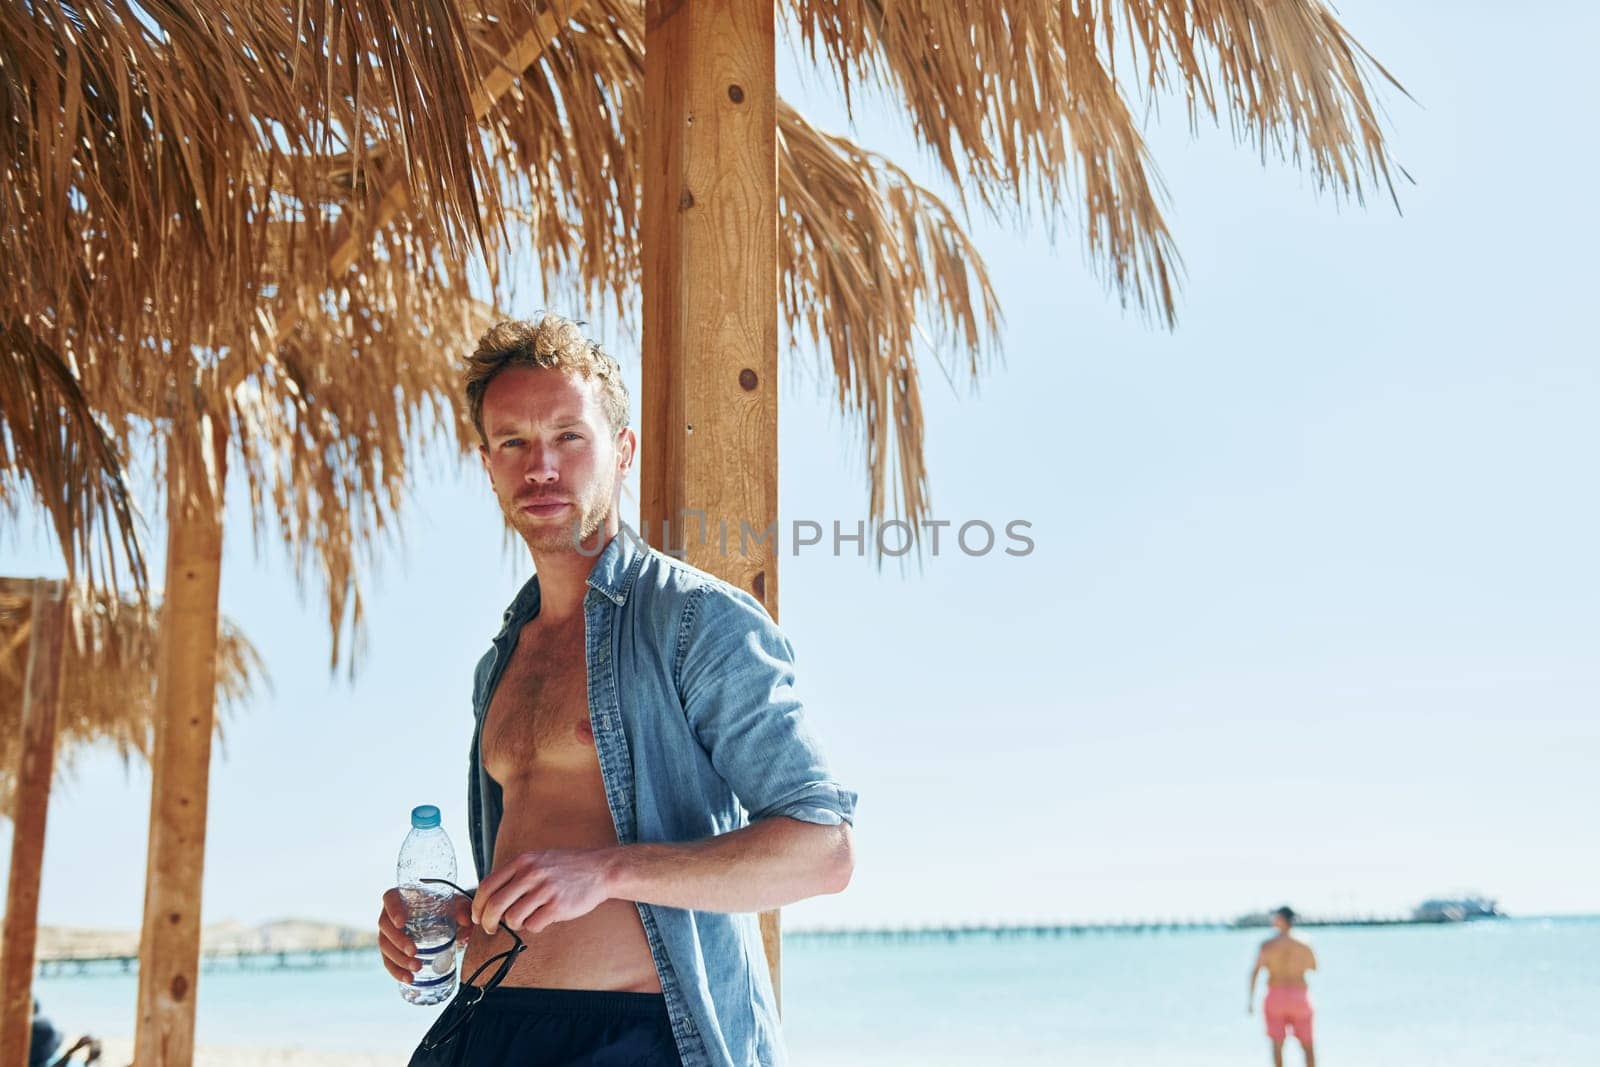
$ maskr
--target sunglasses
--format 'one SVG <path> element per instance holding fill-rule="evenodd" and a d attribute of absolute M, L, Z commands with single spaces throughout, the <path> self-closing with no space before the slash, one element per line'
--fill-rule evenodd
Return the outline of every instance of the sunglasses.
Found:
<path fill-rule="evenodd" d="M 461 985 L 470 989 L 471 999 L 459 996 L 446 1011 L 460 1009 L 456 1016 L 443 1031 L 436 1035 L 430 1034 L 424 1038 L 419 1047 L 421 1051 L 429 1052 L 445 1047 L 459 1035 L 473 1015 L 476 1007 L 488 991 L 498 986 L 509 974 L 518 955 L 526 948 L 526 944 L 517 932 L 503 927 L 513 938 L 515 945 L 486 959 Z M 422 883 L 443 885 L 471 899 L 472 894 L 447 880 L 438 878 L 421 878 Z M 489 967 L 497 964 L 497 969 L 482 986 L 475 985 L 477 978 Z"/>

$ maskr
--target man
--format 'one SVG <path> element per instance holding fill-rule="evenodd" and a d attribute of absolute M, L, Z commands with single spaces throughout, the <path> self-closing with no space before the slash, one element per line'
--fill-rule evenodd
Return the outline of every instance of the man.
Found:
<path fill-rule="evenodd" d="M 1318 966 L 1312 947 L 1292 934 L 1292 927 L 1297 915 L 1287 905 L 1273 912 L 1273 923 L 1278 932 L 1276 936 L 1263 942 L 1250 977 L 1247 1011 L 1253 1012 L 1255 986 L 1258 974 L 1264 969 L 1268 972 L 1268 988 L 1263 1007 L 1267 1033 L 1272 1044 L 1274 1067 L 1283 1067 L 1283 1046 L 1288 1032 L 1292 1030 L 1303 1051 L 1306 1067 L 1316 1067 L 1313 1040 L 1313 1009 L 1307 990 L 1305 974 Z"/>
<path fill-rule="evenodd" d="M 28 1049 L 28 1067 L 67 1067 L 75 1061 L 75 1057 L 80 1051 L 84 1053 L 83 1064 L 99 1063 L 102 1053 L 101 1042 L 85 1033 L 63 1051 L 64 1038 L 49 1019 L 41 1013 L 39 1000 L 35 997 L 32 1002 L 33 1011 Z"/>
<path fill-rule="evenodd" d="M 548 315 L 534 321 L 501 323 L 486 332 L 468 363 L 465 386 L 486 473 L 506 519 L 529 546 L 536 572 L 505 612 L 503 628 L 475 670 L 468 820 L 480 886 L 457 904 L 464 935 L 471 931 L 462 977 L 513 947 L 512 930 L 527 943 L 498 986 L 464 984 L 420 1044 L 412 1065 L 578 1063 L 746 1067 L 787 1062 L 756 913 L 845 888 L 853 871 L 851 830 L 857 796 L 831 776 L 796 695 L 791 645 L 755 598 L 712 576 L 651 549 L 618 517 L 621 488 L 638 449 L 619 366 L 564 318 Z M 389 973 L 406 982 L 418 964 L 397 893 L 388 892 L 380 919 L 380 944 Z"/>

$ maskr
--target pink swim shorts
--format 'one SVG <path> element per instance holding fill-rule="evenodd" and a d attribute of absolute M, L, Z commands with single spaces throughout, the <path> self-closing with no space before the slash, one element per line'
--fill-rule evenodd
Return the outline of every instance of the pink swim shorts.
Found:
<path fill-rule="evenodd" d="M 1297 1040 L 1303 1045 L 1311 1045 L 1313 1041 L 1313 1009 L 1306 987 L 1273 986 L 1268 988 L 1263 1007 L 1267 1033 L 1272 1042 L 1283 1042 L 1288 1031 L 1292 1030 Z"/>

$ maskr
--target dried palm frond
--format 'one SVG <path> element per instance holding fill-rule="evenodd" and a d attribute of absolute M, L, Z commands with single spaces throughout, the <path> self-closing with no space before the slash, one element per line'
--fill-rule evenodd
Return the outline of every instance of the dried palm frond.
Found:
<path fill-rule="evenodd" d="M 519 4 L 507 2 L 497 16 L 473 23 L 472 39 L 479 69 L 501 75 L 499 96 L 484 100 L 483 126 L 487 153 L 497 163 L 495 195 L 517 222 L 508 244 L 496 248 L 505 285 L 516 285 L 505 270 L 524 254 L 532 258 L 546 299 L 561 295 L 575 301 L 604 297 L 622 315 L 632 306 L 640 272 L 640 202 L 638 184 L 643 165 L 643 20 L 640 0 L 570 0 L 549 6 L 561 18 L 536 20 Z"/>
<path fill-rule="evenodd" d="M 129 561 L 133 586 L 142 596 L 148 585 L 143 551 L 139 540 L 135 508 L 115 441 L 86 397 L 73 367 L 39 337 L 18 325 L 0 320 L 0 510 L 15 519 L 20 513 L 23 484 L 27 482 L 62 547 L 70 576 L 84 571 L 91 584 L 115 588 L 118 557 Z M 96 574 L 96 563 L 110 569 L 104 574 Z"/>
<path fill-rule="evenodd" d="M 0 97 L 10 124 L 0 143 L 0 171 L 9 194 L 0 200 L 0 256 L 12 268 L 13 301 L 50 321 L 55 329 L 140 346 L 159 338 L 158 350 L 180 362 L 192 348 L 218 349 L 249 336 L 261 300 L 266 222 L 293 217 L 300 242 L 325 243 L 330 233 L 322 202 L 326 154 L 343 151 L 358 168 L 369 143 L 387 144 L 412 187 L 421 190 L 438 234 L 464 243 L 498 220 L 498 204 L 477 199 L 489 166 L 473 128 L 461 125 L 477 77 L 457 0 L 348 0 L 332 5 L 267 2 L 200 6 L 158 0 L 6 5 L 0 16 Z"/>
<path fill-rule="evenodd" d="M 477 443 L 463 405 L 454 403 L 458 384 L 457 353 L 495 319 L 491 307 L 470 299 L 461 264 L 450 262 L 424 234 L 388 226 L 361 267 L 350 267 L 348 283 L 304 314 L 275 350 L 270 364 L 228 395 L 228 426 L 250 491 L 259 537 L 273 530 L 279 535 L 301 575 L 317 575 L 326 592 L 335 666 L 341 658 L 341 634 L 347 624 L 359 639 L 362 605 L 358 576 L 377 545 L 397 531 L 396 517 L 418 448 L 441 440 L 458 452 Z"/>
<path fill-rule="evenodd" d="M 1400 87 L 1318 0 L 1016 0 L 987 4 L 953 4 L 938 0 L 871 0 L 853 5 L 824 0 L 788 0 L 787 6 L 811 57 L 831 66 L 850 101 L 865 86 L 884 86 L 952 181 L 993 211 L 1011 205 L 1056 211 L 1075 200 L 1086 245 L 1121 295 L 1173 322 L 1173 278 L 1178 266 L 1160 207 L 1160 183 L 1116 74 L 1118 57 L 1131 59 L 1136 93 L 1149 104 L 1168 91 L 1183 94 L 1192 127 L 1201 114 L 1228 121 L 1236 133 L 1310 168 L 1318 183 L 1363 198 L 1366 185 L 1380 182 L 1392 190 L 1391 162 L 1373 104 L 1371 74 Z"/>
<path fill-rule="evenodd" d="M 65 648 L 66 664 L 57 721 L 56 779 L 69 779 L 80 751 L 93 746 L 111 746 L 125 761 L 149 758 L 156 707 L 156 654 L 159 614 L 133 600 L 122 600 L 78 586 L 71 599 L 73 615 Z M 32 595 L 24 591 L 31 583 L 8 580 L 0 582 L 0 815 L 10 815 L 14 799 L 13 768 L 17 767 L 23 691 L 32 618 Z M 232 622 L 221 620 L 216 685 L 220 709 L 215 732 L 221 737 L 224 717 L 236 712 L 266 678 L 258 652 Z"/>
<path fill-rule="evenodd" d="M 819 132 L 782 101 L 778 108 L 781 306 L 792 349 L 805 336 L 830 361 L 839 409 L 863 415 L 870 493 L 869 514 L 878 518 L 893 511 L 919 531 L 927 508 L 927 480 L 922 458 L 923 426 L 916 357 L 920 322 L 933 322 L 943 335 L 929 346 L 936 355 L 951 347 L 969 353 L 965 372 L 976 379 L 1000 317 L 998 301 L 979 255 L 946 206 L 891 162 L 844 139 Z M 898 488 L 893 508 L 886 507 L 885 494 L 891 482 Z"/>

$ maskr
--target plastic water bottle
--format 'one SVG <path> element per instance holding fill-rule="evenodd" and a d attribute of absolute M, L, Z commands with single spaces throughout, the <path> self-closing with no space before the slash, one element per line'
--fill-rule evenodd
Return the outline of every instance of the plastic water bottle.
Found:
<path fill-rule="evenodd" d="M 456 859 L 453 845 L 440 826 L 440 810 L 431 804 L 415 807 L 411 814 L 411 828 L 399 852 L 396 883 L 408 913 L 405 932 L 415 945 L 421 965 L 410 983 L 400 983 L 401 998 L 417 1005 L 435 1005 L 450 999 L 457 987 L 456 952 L 455 891 L 446 886 L 421 883 L 422 878 L 456 879 Z"/>

